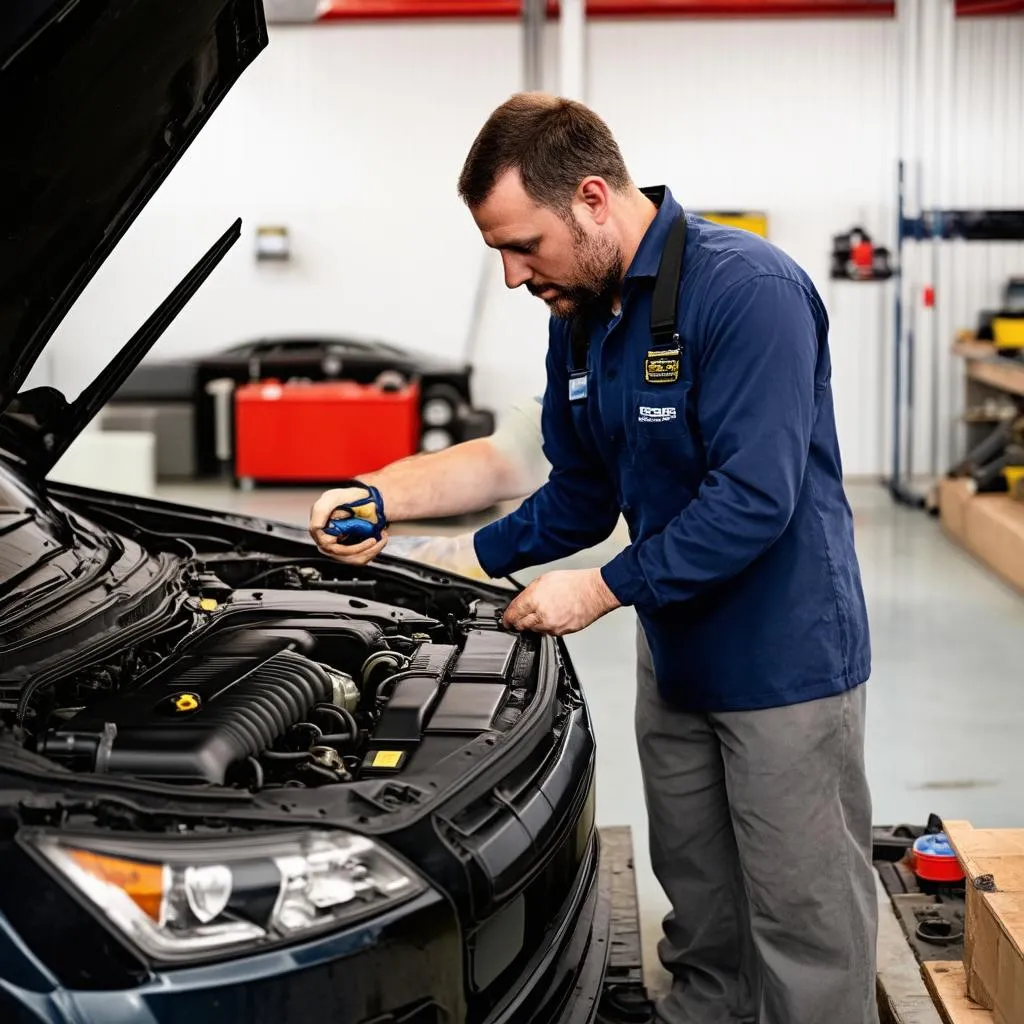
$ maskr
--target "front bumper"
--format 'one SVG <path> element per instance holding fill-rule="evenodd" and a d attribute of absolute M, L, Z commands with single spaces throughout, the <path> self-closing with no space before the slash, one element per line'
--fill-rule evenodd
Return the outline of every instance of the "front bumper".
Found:
<path fill-rule="evenodd" d="M 250 1024 L 307 1024 L 313 1018 L 352 1024 L 461 1024 L 466 1021 L 461 936 L 453 908 L 437 893 L 430 893 L 373 921 L 297 946 L 222 963 L 153 974 L 141 985 L 120 990 L 83 991 L 62 987 L 16 936 L 6 919 L 0 914 L 0 1019 L 7 1024 L 219 1024 L 242 1020 Z M 572 890 L 540 948 L 510 988 L 502 1004 L 487 1017 L 486 1024 L 590 1024 L 595 1019 L 609 946 L 607 900 L 598 892 L 598 838 L 596 832 Z"/>
<path fill-rule="evenodd" d="M 512 986 L 507 996 L 486 1019 L 488 1024 L 590 1024 L 595 1018 L 601 993 L 610 942 L 610 909 L 607 896 L 599 891 L 599 838 L 596 831 L 580 872 L 577 883 L 559 914 L 547 941 L 528 963 L 518 983 Z"/>

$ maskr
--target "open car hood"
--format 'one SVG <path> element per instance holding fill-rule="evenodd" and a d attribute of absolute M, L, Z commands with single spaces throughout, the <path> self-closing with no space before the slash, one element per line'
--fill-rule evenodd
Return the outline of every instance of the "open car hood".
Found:
<path fill-rule="evenodd" d="M 45 474 L 149 349 L 226 249 L 226 234 L 169 299 L 76 402 L 69 405 L 54 389 L 42 388 L 18 396 L 19 389 L 54 332 L 93 276 L 245 69 L 268 43 L 261 0 L 7 0 L 0 10 L 0 216 L 0 447 L 27 463 L 34 474 Z"/>

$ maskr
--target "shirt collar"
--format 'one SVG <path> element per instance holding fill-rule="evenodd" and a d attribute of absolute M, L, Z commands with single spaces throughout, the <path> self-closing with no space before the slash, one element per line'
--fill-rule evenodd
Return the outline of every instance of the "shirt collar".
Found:
<path fill-rule="evenodd" d="M 626 274 L 626 278 L 656 277 L 661 256 L 668 234 L 670 226 L 682 209 L 667 186 L 661 185 L 641 188 L 641 192 L 658 206 L 658 212 L 646 231 Z"/>

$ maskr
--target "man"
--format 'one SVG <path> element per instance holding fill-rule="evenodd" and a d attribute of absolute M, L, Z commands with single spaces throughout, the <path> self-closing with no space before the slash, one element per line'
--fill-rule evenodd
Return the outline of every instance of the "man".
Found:
<path fill-rule="evenodd" d="M 460 177 L 460 191 L 486 243 L 501 253 L 508 287 L 525 286 L 551 309 L 542 423 L 550 476 L 516 511 L 476 532 L 472 546 L 482 568 L 494 578 L 582 550 L 608 537 L 622 512 L 632 542 L 602 567 L 542 574 L 510 603 L 505 620 L 510 627 L 560 635 L 584 628 L 619 605 L 634 605 L 639 621 L 636 729 L 649 816 L 653 867 L 672 904 L 659 954 L 675 981 L 658 1014 L 673 1024 L 875 1024 L 875 891 L 870 861 L 871 811 L 863 764 L 865 692 L 870 666 L 868 624 L 835 430 L 825 309 L 807 273 L 761 238 L 684 215 L 668 188 L 637 189 L 606 124 L 586 107 L 553 96 L 518 94 L 493 113 L 474 142 Z M 422 458 L 402 474 L 375 476 L 388 518 L 460 511 L 474 504 L 459 475 Z M 329 491 L 311 513 L 311 530 L 325 554 L 352 561 L 376 556 L 381 542 L 346 551 L 321 530 L 339 495 Z"/>

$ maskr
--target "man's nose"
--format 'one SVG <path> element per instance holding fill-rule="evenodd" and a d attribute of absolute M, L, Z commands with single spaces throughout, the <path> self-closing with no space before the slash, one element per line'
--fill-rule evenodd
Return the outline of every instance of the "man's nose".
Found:
<path fill-rule="evenodd" d="M 518 288 L 532 278 L 532 272 L 527 266 L 525 261 L 513 254 L 502 253 L 505 280 L 506 286 L 510 289 Z"/>

